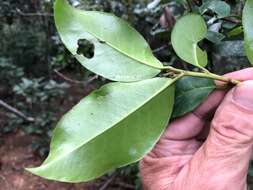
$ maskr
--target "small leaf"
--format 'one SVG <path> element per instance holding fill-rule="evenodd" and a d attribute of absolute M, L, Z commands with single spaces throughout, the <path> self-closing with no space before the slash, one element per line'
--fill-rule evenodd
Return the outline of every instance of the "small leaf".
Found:
<path fill-rule="evenodd" d="M 217 0 L 208 0 L 207 2 L 206 0 L 200 8 L 200 11 L 202 14 L 208 10 L 210 10 L 217 14 L 218 17 L 221 18 L 225 17 L 230 15 L 231 10 L 230 5 L 223 1 Z"/>
<path fill-rule="evenodd" d="M 58 31 L 63 42 L 68 49 L 78 60 L 83 66 L 95 73 L 111 80 L 118 81 L 136 81 L 144 79 L 152 78 L 158 74 L 162 65 L 153 55 L 149 46 L 143 37 L 123 20 L 107 13 L 92 11 L 82 11 L 74 8 L 69 5 L 66 0 L 56 0 L 54 8 L 54 13 L 55 21 Z M 92 57 L 85 57 L 85 54 L 81 54 L 77 52 L 80 47 L 78 43 L 80 41 L 88 41 L 91 46 L 89 47 L 94 47 Z M 83 47 L 82 49 L 88 49 Z"/>
<path fill-rule="evenodd" d="M 198 46 L 198 42 L 205 38 L 207 31 L 207 27 L 204 20 L 200 15 L 194 14 L 189 14 L 185 16 L 184 16 L 177 21 L 173 29 L 171 38 L 172 44 L 173 47 L 178 56 L 185 61 L 193 65 L 200 67 L 205 67 L 207 64 L 207 54 L 206 52 L 201 50 Z"/>
<path fill-rule="evenodd" d="M 243 33 L 243 27 L 241 26 L 237 26 L 239 27 L 236 27 L 227 33 L 227 36 L 230 37 L 236 36 L 242 33 Z"/>
<path fill-rule="evenodd" d="M 213 81 L 214 80 L 202 78 L 189 77 L 185 77 L 176 82 L 176 89 L 175 102 L 172 117 L 174 118 L 182 116 L 187 113 L 192 111 L 205 100 L 208 96 L 216 87 Z"/>
<path fill-rule="evenodd" d="M 172 111 L 174 100 L 174 87 L 172 79 L 164 78 L 155 78 L 133 83 L 111 83 L 92 93 L 80 102 L 60 120 L 54 132 L 50 148 L 50 152 L 48 157 L 40 167 L 28 170 L 33 173 L 42 177 L 55 180 L 67 182 L 76 182 L 87 181 L 98 177 L 111 170 L 137 161 L 150 151 L 164 130 L 169 119 Z"/>
<path fill-rule="evenodd" d="M 224 29 L 229 29 L 230 30 L 234 28 L 239 24 L 236 23 L 224 22 L 223 21 L 222 26 Z"/>
<path fill-rule="evenodd" d="M 245 6 L 243 10 L 243 19 L 244 35 L 244 41 L 245 51 L 248 58 L 252 65 L 253 65 L 253 0 L 247 0 Z"/>
<path fill-rule="evenodd" d="M 208 31 L 206 36 L 206 40 L 207 39 L 213 43 L 216 44 L 220 43 L 225 37 L 226 36 L 222 34 L 217 32 L 209 31 Z"/>

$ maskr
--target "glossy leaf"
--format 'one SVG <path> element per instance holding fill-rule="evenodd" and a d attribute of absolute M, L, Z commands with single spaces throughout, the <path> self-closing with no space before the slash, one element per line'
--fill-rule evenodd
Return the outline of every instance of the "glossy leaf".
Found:
<path fill-rule="evenodd" d="M 189 14 L 185 16 L 184 16 L 177 21 L 173 29 L 171 39 L 172 45 L 176 53 L 180 58 L 189 63 L 196 66 L 201 67 L 205 67 L 207 64 L 207 53 L 199 48 L 198 46 L 198 42 L 205 38 L 207 31 L 207 27 L 204 20 L 200 15 L 194 14 Z"/>
<path fill-rule="evenodd" d="M 150 151 L 159 138 L 166 126 L 171 114 L 174 101 L 174 86 L 171 79 L 163 78 L 155 78 L 133 83 L 111 83 L 95 91 L 85 98 L 79 103 L 60 120 L 54 132 L 50 148 L 50 153 L 48 157 L 40 167 L 28 170 L 33 173 L 48 179 L 69 182 L 78 182 L 91 180 L 115 168 L 129 164 L 137 161 Z"/>
<path fill-rule="evenodd" d="M 216 0 L 208 0 L 203 3 L 203 4 L 200 8 L 200 10 L 202 14 L 208 10 L 210 10 L 217 14 L 218 17 L 220 18 L 225 17 L 230 15 L 231 10 L 230 5 L 225 2 L 226 1 Z"/>
<path fill-rule="evenodd" d="M 253 0 L 247 0 L 243 11 L 243 20 L 244 34 L 244 38 L 245 44 L 244 42 L 245 50 L 246 54 L 248 58 L 252 65 L 253 65 Z"/>
<path fill-rule="evenodd" d="M 83 66 L 99 75 L 114 81 L 136 81 L 151 78 L 157 75 L 161 71 L 155 68 L 161 68 L 162 64 L 154 57 L 150 48 L 144 38 L 140 34 L 121 19 L 116 17 L 111 14 L 93 11 L 82 11 L 74 8 L 69 5 L 66 0 L 56 0 L 54 10 L 54 15 L 57 28 L 63 42 L 68 49 L 78 60 Z M 94 45 L 94 56 L 89 58 L 82 55 L 77 54 L 79 40 L 86 40 Z"/>
<path fill-rule="evenodd" d="M 206 99 L 207 97 L 216 87 L 213 81 L 214 80 L 209 79 L 192 77 L 185 77 L 176 82 L 176 89 L 175 102 L 172 116 L 173 118 L 181 116 L 187 113 L 192 111 Z"/>

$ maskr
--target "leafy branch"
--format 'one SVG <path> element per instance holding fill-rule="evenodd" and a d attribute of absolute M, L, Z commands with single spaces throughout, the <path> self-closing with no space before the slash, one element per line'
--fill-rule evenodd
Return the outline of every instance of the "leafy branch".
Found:
<path fill-rule="evenodd" d="M 185 15 L 178 19 L 171 33 L 171 42 L 177 56 L 187 63 L 199 68 L 203 72 L 197 72 L 179 69 L 171 66 L 164 66 L 153 54 L 151 49 L 145 39 L 125 21 L 110 14 L 93 11 L 81 11 L 70 6 L 66 0 L 55 0 L 54 15 L 56 26 L 62 41 L 66 47 L 84 67 L 98 75 L 116 82 L 109 83 L 84 98 L 59 121 L 53 134 L 49 156 L 40 167 L 27 169 L 32 173 L 48 179 L 69 182 L 79 182 L 92 180 L 114 169 L 138 161 L 151 150 L 162 134 L 171 118 L 175 118 L 192 111 L 216 88 L 214 79 L 235 85 L 241 82 L 209 72 L 206 68 L 208 61 L 207 52 L 199 47 L 199 43 L 206 38 L 208 29 L 205 19 L 201 15 L 192 13 Z M 248 0 L 243 10 L 243 21 L 245 37 L 245 51 L 252 64 L 253 48 L 252 44 L 253 40 L 252 32 L 253 24 L 253 0 Z M 225 14 L 219 11 L 215 12 L 221 16 L 226 15 L 231 9 L 225 2 L 219 1 L 226 9 Z M 160 77 L 156 77 L 161 72 L 165 73 Z M 88 54 L 82 51 L 88 49 Z"/>

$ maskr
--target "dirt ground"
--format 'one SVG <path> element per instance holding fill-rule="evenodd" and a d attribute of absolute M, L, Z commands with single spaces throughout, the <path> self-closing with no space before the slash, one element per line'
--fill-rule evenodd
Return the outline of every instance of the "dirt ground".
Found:
<path fill-rule="evenodd" d="M 71 184 L 57 182 L 46 180 L 31 174 L 23 169 L 27 167 L 32 167 L 40 165 L 43 159 L 38 155 L 34 153 L 31 146 L 32 142 L 38 138 L 24 133 L 25 132 L 18 132 L 14 133 L 11 133 L 0 137 L 0 190 L 134 190 L 135 188 L 130 179 L 130 182 L 127 176 L 123 177 L 119 175 L 104 176 L 95 181 L 89 183 Z"/>
<path fill-rule="evenodd" d="M 94 190 L 99 189 L 100 183 L 101 182 L 93 183 L 71 184 L 61 183 L 45 180 L 39 177 L 33 175 L 24 170 L 24 168 L 39 165 L 41 162 L 41 157 L 34 155 L 30 145 L 31 145 L 33 138 L 27 136 L 26 134 L 19 132 L 20 133 L 6 135 L 6 136 L 0 139 L 0 190 Z"/>

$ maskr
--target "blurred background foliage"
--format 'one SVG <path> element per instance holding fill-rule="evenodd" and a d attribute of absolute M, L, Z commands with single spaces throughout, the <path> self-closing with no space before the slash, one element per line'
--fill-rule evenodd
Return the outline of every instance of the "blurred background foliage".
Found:
<path fill-rule="evenodd" d="M 32 145 L 34 152 L 44 158 L 48 152 L 49 139 L 53 128 L 60 116 L 80 99 L 92 90 L 106 82 L 106 80 L 91 73 L 80 65 L 63 46 L 55 29 L 53 17 L 53 0 L 1 0 L 0 5 L 0 100 L 20 110 L 25 116 L 34 118 L 32 122 L 4 109 L 0 105 L 0 136 L 22 130 L 27 134 L 37 136 Z M 216 0 L 193 0 L 189 1 L 177 0 L 70 0 L 73 5 L 82 9 L 110 12 L 130 22 L 148 41 L 155 55 L 166 64 L 190 70 L 196 69 L 179 60 L 172 49 L 170 41 L 170 33 L 176 20 L 182 15 L 191 10 L 203 14 L 208 25 L 208 35 L 199 45 L 208 51 L 209 59 L 208 69 L 219 74 L 241 69 L 250 66 L 243 52 L 241 20 L 242 7 L 245 1 L 239 0 L 220 1 Z M 134 188 L 140 189 L 137 164 L 111 173 L 107 176 L 113 178 L 115 174 L 130 185 L 124 189 Z M 249 184 L 253 183 L 253 169 L 249 170 Z"/>

